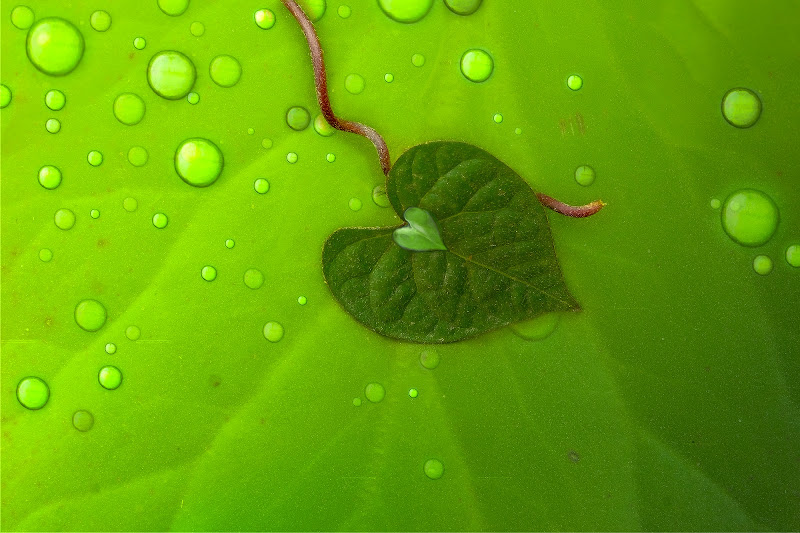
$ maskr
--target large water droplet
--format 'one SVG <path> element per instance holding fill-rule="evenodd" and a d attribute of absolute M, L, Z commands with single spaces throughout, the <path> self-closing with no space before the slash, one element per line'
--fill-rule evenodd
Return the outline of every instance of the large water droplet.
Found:
<path fill-rule="evenodd" d="M 268 180 L 263 178 L 259 178 L 254 181 L 254 189 L 257 193 L 262 194 L 266 194 L 269 190 L 270 186 Z"/>
<path fill-rule="evenodd" d="M 743 189 L 732 194 L 726 199 L 722 209 L 722 226 L 731 239 L 744 246 L 756 247 L 766 243 L 776 231 L 779 220 L 779 211 L 772 199 L 762 192 L 751 189 Z"/>
<path fill-rule="evenodd" d="M 90 165 L 96 167 L 102 164 L 103 160 L 103 154 L 96 150 L 91 150 L 87 155 L 87 160 Z"/>
<path fill-rule="evenodd" d="M 260 270 L 256 269 L 249 269 L 245 271 L 243 278 L 244 284 L 248 287 L 255 290 L 259 288 L 263 285 L 264 281 L 264 275 Z"/>
<path fill-rule="evenodd" d="M 269 29 L 273 27 L 275 23 L 276 18 L 274 12 L 268 9 L 260 9 L 254 13 L 254 19 L 257 26 L 262 29 Z"/>
<path fill-rule="evenodd" d="M 481 6 L 482 0 L 445 0 L 445 5 L 453 12 L 459 15 L 465 16 L 474 13 Z"/>
<path fill-rule="evenodd" d="M 147 162 L 149 157 L 148 153 L 144 147 L 138 146 L 134 146 L 129 149 L 127 156 L 128 161 L 135 167 L 140 167 L 144 166 Z"/>
<path fill-rule="evenodd" d="M 3 84 L 0 87 L 0 109 L 7 107 L 10 103 L 12 98 L 12 93 L 9 87 Z"/>
<path fill-rule="evenodd" d="M 136 341 L 140 338 L 141 334 L 141 329 L 135 325 L 131 325 L 126 328 L 125 333 L 126 338 L 132 341 Z"/>
<path fill-rule="evenodd" d="M 79 302 L 74 311 L 74 318 L 77 325 L 86 331 L 93 332 L 98 331 L 106 323 L 107 313 L 105 307 L 97 300 L 88 299 Z"/>
<path fill-rule="evenodd" d="M 576 91 L 580 90 L 583 85 L 583 80 L 581 76 L 577 75 L 570 75 L 567 80 L 567 85 L 571 90 Z"/>
<path fill-rule="evenodd" d="M 384 185 L 378 185 L 373 188 L 372 195 L 373 202 L 380 207 L 388 208 L 391 204 L 389 199 Z"/>
<path fill-rule="evenodd" d="M 216 268 L 210 265 L 205 265 L 201 270 L 201 276 L 203 280 L 210 282 L 215 280 L 217 276 L 217 272 Z"/>
<path fill-rule="evenodd" d="M 352 94 L 359 94 L 364 91 L 365 85 L 365 80 L 361 75 L 357 74 L 349 74 L 345 79 L 345 86 L 346 90 Z"/>
<path fill-rule="evenodd" d="M 63 208 L 56 211 L 54 218 L 55 225 L 59 228 L 63 230 L 69 230 L 75 225 L 76 219 L 75 213 L 69 209 Z"/>
<path fill-rule="evenodd" d="M 84 410 L 77 410 L 73 415 L 72 421 L 73 425 L 78 431 L 85 432 L 91 430 L 94 424 L 94 418 L 92 414 L 88 411 Z"/>
<path fill-rule="evenodd" d="M 28 57 L 34 66 L 45 74 L 56 76 L 66 75 L 77 67 L 83 55 L 85 45 L 83 37 L 79 30 L 71 23 L 61 18 L 50 17 L 39 20 L 30 28 L 27 38 L 26 49 Z"/>
<path fill-rule="evenodd" d="M 197 187 L 206 187 L 214 183 L 221 174 L 224 162 L 222 153 L 214 143 L 206 139 L 200 138 L 191 138 L 182 142 L 176 151 L 174 162 L 177 173 L 187 184 Z"/>
<path fill-rule="evenodd" d="M 771 258 L 765 255 L 759 255 L 754 258 L 753 263 L 753 267 L 755 272 L 761 275 L 766 275 L 770 273 L 773 269 L 773 262 Z"/>
<path fill-rule="evenodd" d="M 385 388 L 381 384 L 377 383 L 369 383 L 365 388 L 365 396 L 370 402 L 377 403 L 383 400 L 386 393 Z"/>
<path fill-rule="evenodd" d="M 45 406 L 49 399 L 50 392 L 47 383 L 39 377 L 30 376 L 22 379 L 17 386 L 16 393 L 17 398 L 20 404 L 24 407 L 31 410 L 38 410 Z"/>
<path fill-rule="evenodd" d="M 430 459 L 425 462 L 423 468 L 425 475 L 431 479 L 435 480 L 441 478 L 444 472 L 444 466 L 442 462 L 436 459 Z"/>
<path fill-rule="evenodd" d="M 54 118 L 51 118 L 46 121 L 45 125 L 46 129 L 49 133 L 54 134 L 59 132 L 61 128 L 61 124 L 59 120 Z"/>
<path fill-rule="evenodd" d="M 105 32 L 110 28 L 112 21 L 110 14 L 107 11 L 99 10 L 92 13 L 90 17 L 90 24 L 93 29 L 99 32 Z"/>
<path fill-rule="evenodd" d="M 800 245 L 794 244 L 787 247 L 785 254 L 786 261 L 793 267 L 800 267 Z"/>
<path fill-rule="evenodd" d="M 122 374 L 119 368 L 109 365 L 101 368 L 98 374 L 98 381 L 103 388 L 110 390 L 115 390 L 122 384 Z"/>
<path fill-rule="evenodd" d="M 724 96 L 722 102 L 722 112 L 725 119 L 732 125 L 739 128 L 747 128 L 753 126 L 759 119 L 762 109 L 762 104 L 760 99 L 752 90 L 744 88 L 735 88 L 728 91 Z"/>
<path fill-rule="evenodd" d="M 328 137 L 334 134 L 335 130 L 327 121 L 321 113 L 315 117 L 313 125 L 316 132 L 320 135 L 324 137 Z"/>
<path fill-rule="evenodd" d="M 35 19 L 34 12 L 29 7 L 20 5 L 14 8 L 11 13 L 11 21 L 14 26 L 22 30 L 30 28 Z"/>
<path fill-rule="evenodd" d="M 486 51 L 479 49 L 469 49 L 463 55 L 460 64 L 462 74 L 469 80 L 478 83 L 486 81 L 492 74 L 494 65 L 492 57 Z"/>
<path fill-rule="evenodd" d="M 152 222 L 155 227 L 159 229 L 164 229 L 168 224 L 168 218 L 166 214 L 162 213 L 155 213 L 152 219 Z"/>
<path fill-rule="evenodd" d="M 219 86 L 227 88 L 234 86 L 240 79 L 242 72 L 241 66 L 237 59 L 229 55 L 219 55 L 213 59 L 210 65 L 210 75 L 213 81 Z"/>
<path fill-rule="evenodd" d="M 152 57 L 147 67 L 147 79 L 150 86 L 156 94 L 166 99 L 175 100 L 183 98 L 191 91 L 196 79 L 196 69 L 191 60 L 181 52 L 170 50 L 159 52 Z"/>
<path fill-rule="evenodd" d="M 134 125 L 138 123 L 143 119 L 145 112 L 145 103 L 138 95 L 131 93 L 122 93 L 115 98 L 113 105 L 114 116 L 122 123 L 128 125 Z"/>
<path fill-rule="evenodd" d="M 536 341 L 545 339 L 555 331 L 560 320 L 560 315 L 556 313 L 546 313 L 542 315 L 529 320 L 513 324 L 510 327 L 513 333 L 522 338 L 529 341 Z"/>
<path fill-rule="evenodd" d="M 166 14 L 170 16 L 178 16 L 184 13 L 187 9 L 189 4 L 189 0 L 158 0 L 158 5 L 161 10 Z"/>
<path fill-rule="evenodd" d="M 590 186 L 595 180 L 596 174 L 593 168 L 587 165 L 583 165 L 578 167 L 575 171 L 575 179 L 577 183 L 583 186 Z"/>
<path fill-rule="evenodd" d="M 305 130 L 309 125 L 311 120 L 309 111 L 303 107 L 298 106 L 294 106 L 289 108 L 286 115 L 286 123 L 293 129 L 297 131 Z"/>
<path fill-rule="evenodd" d="M 64 108 L 66 101 L 66 96 L 62 91 L 53 89 L 48 91 L 45 96 L 45 103 L 48 108 L 54 111 L 58 111 Z"/>
<path fill-rule="evenodd" d="M 426 16 L 430 10 L 433 4 L 433 0 L 378 0 L 379 6 L 387 16 L 398 22 L 409 23 L 417 22 Z"/>
<path fill-rule="evenodd" d="M 269 341 L 274 343 L 278 342 L 283 338 L 284 334 L 284 329 L 282 325 L 277 322 L 271 321 L 266 323 L 263 329 L 263 334 L 265 338 Z"/>
<path fill-rule="evenodd" d="M 50 165 L 44 165 L 39 171 L 38 176 L 38 180 L 41 186 L 50 190 L 57 188 L 62 183 L 62 173 L 57 167 Z"/>

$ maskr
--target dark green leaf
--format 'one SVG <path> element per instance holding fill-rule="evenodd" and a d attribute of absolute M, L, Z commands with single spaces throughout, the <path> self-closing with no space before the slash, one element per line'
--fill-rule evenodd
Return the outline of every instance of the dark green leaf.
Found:
<path fill-rule="evenodd" d="M 464 143 L 437 141 L 413 147 L 398 159 L 387 180 L 387 195 L 399 217 L 410 208 L 421 208 L 435 217 L 446 250 L 409 251 L 397 245 L 391 236 L 397 228 L 349 228 L 338 230 L 327 240 L 323 254 L 323 273 L 335 297 L 350 314 L 369 328 L 383 335 L 404 340 L 429 343 L 453 342 L 548 312 L 578 309 L 578 305 L 565 286 L 555 253 L 544 209 L 527 183 L 510 168 L 485 151 Z"/>

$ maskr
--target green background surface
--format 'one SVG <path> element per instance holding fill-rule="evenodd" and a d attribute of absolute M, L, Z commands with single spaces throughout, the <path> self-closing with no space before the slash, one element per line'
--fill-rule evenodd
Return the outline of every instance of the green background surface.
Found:
<path fill-rule="evenodd" d="M 25 33 L 10 24 L 11 1 L 2 3 L 2 81 L 14 94 L 2 117 L 2 516 L 3 530 L 454 530 L 632 530 L 797 530 L 800 526 L 800 310 L 800 273 L 782 258 L 787 245 L 800 241 L 800 133 L 800 6 L 788 0 L 755 4 L 741 0 L 486 1 L 476 14 L 459 18 L 437 0 L 427 18 L 410 26 L 391 21 L 372 0 L 347 0 L 353 15 L 340 19 L 333 1 L 318 26 L 326 53 L 334 107 L 341 116 L 370 123 L 385 136 L 394 158 L 413 145 L 436 139 L 463 140 L 487 150 L 519 172 L 537 190 L 574 204 L 601 198 L 610 205 L 597 216 L 582 221 L 549 215 L 565 281 L 585 310 L 564 317 L 549 339 L 529 343 L 505 329 L 437 349 L 442 363 L 431 371 L 419 365 L 420 345 L 388 341 L 357 324 L 334 302 L 321 277 L 322 242 L 338 227 L 391 225 L 398 219 L 369 199 L 382 176 L 368 141 L 338 132 L 331 138 L 288 129 L 284 113 L 296 104 L 317 112 L 306 44 L 296 24 L 276 0 L 194 1 L 181 17 L 164 16 L 155 2 L 41 1 L 29 2 L 37 17 L 62 16 L 81 28 L 87 49 L 77 70 L 59 79 L 42 74 L 25 58 Z M 777 234 L 758 250 L 741 247 L 726 236 L 709 201 L 750 186 L 770 194 L 782 212 Z M 144 71 L 152 55 L 167 48 L 182 51 L 197 65 L 199 104 L 163 100 L 148 87 Z M 213 140 L 226 157 L 222 177 L 208 189 L 191 188 L 177 177 L 171 160 L 181 140 L 199 136 Z M 757 91 L 765 106 L 759 123 L 746 131 L 729 126 L 719 112 L 723 93 L 739 85 Z M 458 71 L 461 53 L 476 46 L 494 56 L 495 74 L 484 84 L 469 83 Z M 19 379 L 36 374 L 50 384 L 51 400 L 41 411 L 27 411 L 14 398 Z M 121 92 L 138 93 L 148 106 L 143 122 L 126 127 L 112 116 L 113 99 Z M 241 81 L 227 90 L 212 83 L 207 66 L 217 54 L 232 54 L 243 66 Z M 101 300 L 110 314 L 104 327 L 93 334 L 73 322 L 74 305 L 86 298 Z M 97 384 L 97 372 L 106 363 L 120 367 L 125 378 L 119 390 L 107 391 Z M 35 176 L 44 163 L 59 166 L 65 179 L 55 191 L 42 189 Z M 371 381 L 386 387 L 383 402 L 352 405 Z M 586 189 L 574 182 L 573 169 L 585 163 L 597 169 L 596 183 Z M 113 16 L 110 30 L 99 34 L 88 25 L 92 11 L 103 8 Z M 94 413 L 95 426 L 85 434 L 72 428 L 72 414 L 81 408 Z M 45 108 L 44 94 L 54 87 L 66 93 L 67 105 L 57 113 Z M 59 207 L 76 211 L 76 227 L 62 232 L 52 221 Z M 278 22 L 266 32 L 253 23 L 253 11 L 273 8 Z M 284 340 L 269 344 L 260 331 L 268 320 L 284 324 Z M 344 78 L 352 72 L 364 76 L 367 89 L 357 96 L 344 91 Z M 134 144 L 147 148 L 150 161 L 137 169 L 124 156 Z M 757 276 L 751 262 L 761 252 L 776 261 L 772 274 Z M 241 279 L 249 267 L 264 272 L 264 287 L 252 291 Z M 422 470 L 430 457 L 444 462 L 444 477 L 431 481 Z M 89 150 L 101 150 L 106 160 L 96 169 L 85 162 Z M 585 78 L 581 91 L 569 91 L 565 79 L 576 72 Z M 154 212 L 166 212 L 171 222 L 161 231 L 150 223 Z M 219 270 L 215 282 L 203 281 L 199 270 L 210 263 Z M 265 196 L 252 190 L 257 177 L 266 177 L 272 186 Z M 52 116 L 62 121 L 61 132 L 50 135 L 43 125 Z M 139 341 L 125 339 L 128 325 L 142 328 Z M 193 20 L 206 24 L 201 38 L 188 31 Z M 133 214 L 121 207 L 129 195 L 139 201 Z M 44 246 L 55 254 L 48 264 L 37 257 Z M 353 196 L 364 201 L 360 212 L 347 208 Z M 415 52 L 427 58 L 420 69 L 410 63 Z M 140 35 L 148 41 L 141 52 L 131 42 Z M 300 155 L 294 166 L 285 160 L 289 150 Z M 119 347 L 112 356 L 102 349 L 110 341 Z"/>

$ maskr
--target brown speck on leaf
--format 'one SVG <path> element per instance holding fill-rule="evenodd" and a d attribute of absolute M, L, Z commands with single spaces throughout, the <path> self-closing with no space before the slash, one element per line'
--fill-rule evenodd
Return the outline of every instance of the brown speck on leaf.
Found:
<path fill-rule="evenodd" d="M 579 113 L 576 112 L 575 117 L 575 119 L 579 129 L 581 135 L 585 135 L 586 131 L 586 127 L 583 116 Z"/>
<path fill-rule="evenodd" d="M 217 386 L 218 388 L 221 383 L 221 377 L 220 377 L 216 375 L 211 375 L 210 378 L 209 382 L 211 386 L 212 387 L 216 388 Z"/>
<path fill-rule="evenodd" d="M 105 239 L 99 239 L 97 242 L 97 247 L 101 248 L 105 248 L 108 244 L 108 241 Z"/>

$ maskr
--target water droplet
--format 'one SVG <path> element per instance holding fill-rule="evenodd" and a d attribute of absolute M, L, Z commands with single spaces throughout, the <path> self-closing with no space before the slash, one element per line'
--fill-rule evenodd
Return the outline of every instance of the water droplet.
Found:
<path fill-rule="evenodd" d="M 73 415 L 72 421 L 74 426 L 78 431 L 85 432 L 91 430 L 94 424 L 94 418 L 92 414 L 88 411 L 84 410 L 77 410 Z"/>
<path fill-rule="evenodd" d="M 494 65 L 492 57 L 486 51 L 479 49 L 469 49 L 462 56 L 460 64 L 462 74 L 469 80 L 478 83 L 486 81 L 492 74 Z"/>
<path fill-rule="evenodd" d="M 198 93 L 194 92 L 190 92 L 187 96 L 187 100 L 190 104 L 195 105 L 199 103 L 200 97 Z"/>
<path fill-rule="evenodd" d="M 57 167 L 50 165 L 44 165 L 39 171 L 38 176 L 38 180 L 41 186 L 46 189 L 52 190 L 58 187 L 62 181 L 62 173 Z"/>
<path fill-rule="evenodd" d="M 45 406 L 49 399 L 50 392 L 47 383 L 39 377 L 30 376 L 22 379 L 17 386 L 16 393 L 17 398 L 20 404 L 24 407 L 31 410 L 38 410 Z"/>
<path fill-rule="evenodd" d="M 306 305 L 307 303 L 307 298 L 304 296 L 299 296 L 297 299 L 298 304 L 302 306 Z"/>
<path fill-rule="evenodd" d="M 54 218 L 55 225 L 59 228 L 63 230 L 67 230 L 71 229 L 74 225 L 76 221 L 76 217 L 74 212 L 65 208 L 63 208 L 56 211 Z"/>
<path fill-rule="evenodd" d="M 108 12 L 101 10 L 96 10 L 90 17 L 90 24 L 93 29 L 99 32 L 103 32 L 107 31 L 110 27 L 112 22 L 110 14 Z"/>
<path fill-rule="evenodd" d="M 744 189 L 733 193 L 725 200 L 722 210 L 722 225 L 724 230 L 732 240 L 742 245 L 753 247 L 765 244 L 776 231 L 779 220 L 779 211 L 772 199 L 762 192 L 751 189 Z"/>
<path fill-rule="evenodd" d="M 71 23 L 61 18 L 49 17 L 40 20 L 34 24 L 28 32 L 26 47 L 27 55 L 33 65 L 43 73 L 55 76 L 66 75 L 77 67 L 83 55 L 84 49 L 84 39 L 79 30 Z"/>
<path fill-rule="evenodd" d="M 787 247 L 785 254 L 786 261 L 793 267 L 800 267 L 800 245 L 794 244 Z"/>
<path fill-rule="evenodd" d="M 353 406 L 357 406 L 355 407 L 361 406 L 362 402 L 361 398 L 354 398 L 352 401 Z"/>
<path fill-rule="evenodd" d="M 54 111 L 58 111 L 64 108 L 66 101 L 65 95 L 62 91 L 53 89 L 48 91 L 45 96 L 45 104 L 49 109 Z"/>
<path fill-rule="evenodd" d="M 143 37 L 138 37 L 134 39 L 133 43 L 134 47 L 138 50 L 143 50 L 146 46 L 146 41 Z"/>
<path fill-rule="evenodd" d="M 227 239 L 225 242 L 225 246 L 229 249 L 230 249 L 234 248 L 235 244 L 235 241 L 232 239 Z"/>
<path fill-rule="evenodd" d="M 237 59 L 229 55 L 219 55 L 213 59 L 210 65 L 210 75 L 213 81 L 219 86 L 227 88 L 234 86 L 240 79 L 242 72 L 241 66 Z"/>
<path fill-rule="evenodd" d="M 292 164 L 296 163 L 299 159 L 298 154 L 293 152 L 289 152 L 286 157 L 287 161 Z"/>
<path fill-rule="evenodd" d="M 595 172 L 593 168 L 589 166 L 584 165 L 578 167 L 575 171 L 575 179 L 577 183 L 583 186 L 590 186 L 594 181 L 596 176 Z"/>
<path fill-rule="evenodd" d="M 391 205 L 384 185 L 378 185 L 373 188 L 372 194 L 372 198 L 374 203 L 380 207 L 384 207 L 385 208 Z"/>
<path fill-rule="evenodd" d="M 90 214 L 91 218 L 96 219 L 100 218 L 100 214 L 99 210 L 95 209 L 90 210 Z"/>
<path fill-rule="evenodd" d="M 459 15 L 465 16 L 470 15 L 476 11 L 481 6 L 482 0 L 445 0 L 445 5 L 453 12 Z"/>
<path fill-rule="evenodd" d="M 78 326 L 86 331 L 93 332 L 98 331 L 105 324 L 107 317 L 107 312 L 104 306 L 98 300 L 88 299 L 78 303 L 74 311 L 74 319 Z"/>
<path fill-rule="evenodd" d="M 383 12 L 393 20 L 404 23 L 411 23 L 419 21 L 427 15 L 433 4 L 433 0 L 378 0 L 379 5 Z"/>
<path fill-rule="evenodd" d="M 724 96 L 722 102 L 722 112 L 725 119 L 732 125 L 739 128 L 748 128 L 754 125 L 759 119 L 762 109 L 762 104 L 760 98 L 752 90 L 744 88 L 735 88 L 728 91 Z"/>
<path fill-rule="evenodd" d="M 438 352 L 434 349 L 428 349 L 421 352 L 420 357 L 420 362 L 423 367 L 427 369 L 435 369 L 440 363 L 440 356 Z"/>
<path fill-rule="evenodd" d="M 344 19 L 349 18 L 352 12 L 350 7 L 346 5 L 340 5 L 338 8 L 337 12 L 340 17 Z"/>
<path fill-rule="evenodd" d="M 254 13 L 254 19 L 257 26 L 262 29 L 269 29 L 273 27 L 275 23 L 276 19 L 274 12 L 268 9 L 260 9 Z"/>
<path fill-rule="evenodd" d="M 119 368 L 109 365 L 101 368 L 98 374 L 98 381 L 103 388 L 110 390 L 115 390 L 122 384 L 122 374 Z"/>
<path fill-rule="evenodd" d="M 314 129 L 318 134 L 324 137 L 328 137 L 334 134 L 335 130 L 326 120 L 322 114 L 318 114 L 315 118 L 313 123 Z"/>
<path fill-rule="evenodd" d="M 352 94 L 359 94 L 364 91 L 365 85 L 365 81 L 363 77 L 358 74 L 349 74 L 345 79 L 345 86 L 346 90 Z"/>
<path fill-rule="evenodd" d="M 386 392 L 384 387 L 381 384 L 372 382 L 365 387 L 365 395 L 368 400 L 373 403 L 377 403 L 383 400 Z"/>
<path fill-rule="evenodd" d="M 571 90 L 576 91 L 580 90 L 583 85 L 583 80 L 581 76 L 577 75 L 570 75 L 567 80 L 567 85 Z"/>
<path fill-rule="evenodd" d="M 300 0 L 303 10 L 312 21 L 316 22 L 322 18 L 326 10 L 326 0 Z"/>
<path fill-rule="evenodd" d="M 759 255 L 754 258 L 753 263 L 753 267 L 755 272 L 761 275 L 766 275 L 770 273 L 773 269 L 773 262 L 771 258 L 765 255 Z"/>
<path fill-rule="evenodd" d="M 263 329 L 263 334 L 265 338 L 269 341 L 274 343 L 278 342 L 283 338 L 284 334 L 284 329 L 282 325 L 277 322 L 271 321 L 266 323 Z"/>
<path fill-rule="evenodd" d="M 105 346 L 105 352 L 108 354 L 112 354 L 116 353 L 117 349 L 117 348 L 116 344 L 112 343 L 107 343 Z"/>
<path fill-rule="evenodd" d="M 197 21 L 191 23 L 190 28 L 190 32 L 193 36 L 198 37 L 202 36 L 205 32 L 205 28 L 204 23 Z"/>
<path fill-rule="evenodd" d="M 716 198 L 712 198 L 709 204 L 712 209 L 719 209 L 721 206 L 721 202 L 720 200 Z"/>
<path fill-rule="evenodd" d="M 273 145 L 273 141 L 272 140 L 268 138 L 264 138 L 263 140 L 262 138 L 261 144 L 262 148 L 266 149 L 270 149 Z"/>
<path fill-rule="evenodd" d="M 159 229 L 163 229 L 167 226 L 169 221 L 168 216 L 163 213 L 155 213 L 152 219 L 152 222 L 155 227 Z"/>
<path fill-rule="evenodd" d="M 263 285 L 264 281 L 264 275 L 260 270 L 256 269 L 249 269 L 245 271 L 243 278 L 244 282 L 246 286 L 254 290 L 259 288 Z"/>
<path fill-rule="evenodd" d="M 254 188 L 256 192 L 260 194 L 264 194 L 268 192 L 270 187 L 268 180 L 261 178 L 257 178 L 254 183 Z"/>
<path fill-rule="evenodd" d="M 12 94 L 10 88 L 3 84 L 0 87 L 0 109 L 7 107 L 10 103 L 12 98 Z"/>
<path fill-rule="evenodd" d="M 135 146 L 129 149 L 127 156 L 128 161 L 135 167 L 140 167 L 144 166 L 147 162 L 149 157 L 146 149 L 140 146 Z"/>
<path fill-rule="evenodd" d="M 256 132 L 255 131 L 252 127 L 250 128 L 248 128 L 247 131 L 248 135 L 252 135 Z"/>
<path fill-rule="evenodd" d="M 47 120 L 45 125 L 46 129 L 49 133 L 54 134 L 59 132 L 61 128 L 61 124 L 59 120 L 54 118 L 52 118 Z"/>
<path fill-rule="evenodd" d="M 297 131 L 305 130 L 309 125 L 311 120 L 309 111 L 303 107 L 297 106 L 293 106 L 287 110 L 286 117 L 286 122 L 289 127 Z"/>
<path fill-rule="evenodd" d="M 135 198 L 131 197 L 126 197 L 123 201 L 123 207 L 125 211 L 130 212 L 135 212 L 138 207 L 138 202 Z"/>
<path fill-rule="evenodd" d="M 134 325 L 131 325 L 126 328 L 125 333 L 126 338 L 132 341 L 136 341 L 140 338 L 141 334 L 140 328 Z"/>
<path fill-rule="evenodd" d="M 349 201 L 349 208 L 353 211 L 359 211 L 362 207 L 362 203 L 360 199 L 356 198 L 351 198 Z"/>
<path fill-rule="evenodd" d="M 328 153 L 326 156 L 326 160 L 330 163 L 332 163 L 336 161 L 336 158 L 335 154 L 331 153 Z"/>
<path fill-rule="evenodd" d="M 138 123 L 143 119 L 145 112 L 145 103 L 138 95 L 131 93 L 123 93 L 116 97 L 113 106 L 113 111 L 116 118 L 122 123 L 128 125 L 134 125 Z"/>
<path fill-rule="evenodd" d="M 178 16 L 184 13 L 188 7 L 189 3 L 189 0 L 158 0 L 158 5 L 161 10 L 166 14 L 170 16 Z"/>
<path fill-rule="evenodd" d="M 499 124 L 503 122 L 503 115 L 499 113 L 495 113 L 497 114 L 494 114 L 493 119 L 495 123 Z"/>
<path fill-rule="evenodd" d="M 390 73 L 386 73 L 384 77 L 385 82 L 388 83 L 392 83 L 394 80 L 394 75 Z"/>
<path fill-rule="evenodd" d="M 215 280 L 217 276 L 217 271 L 215 267 L 209 265 L 205 265 L 201 270 L 201 277 L 206 281 L 210 282 Z"/>
<path fill-rule="evenodd" d="M 44 248 L 39 251 L 39 256 L 40 260 L 44 262 L 48 262 L 52 260 L 53 257 L 53 253 L 50 249 Z"/>
<path fill-rule="evenodd" d="M 430 459 L 425 462 L 423 468 L 425 475 L 431 479 L 435 480 L 441 478 L 444 472 L 444 466 L 442 462 L 436 459 Z"/>
<path fill-rule="evenodd" d="M 423 55 L 419 54 L 414 54 L 411 59 L 412 63 L 415 67 L 422 67 L 425 63 L 425 58 Z"/>
<path fill-rule="evenodd" d="M 34 12 L 29 7 L 20 5 L 14 8 L 11 13 L 11 22 L 16 28 L 24 30 L 30 28 L 35 19 Z"/>
<path fill-rule="evenodd" d="M 165 99 L 176 100 L 184 97 L 191 91 L 196 79 L 196 68 L 190 59 L 184 54 L 177 51 L 169 50 L 156 53 L 149 62 L 147 70 L 147 77 L 148 83 L 154 92 Z"/>
<path fill-rule="evenodd" d="M 560 315 L 556 313 L 546 313 L 532 319 L 510 325 L 511 331 L 519 337 L 529 341 L 537 341 L 545 339 L 553 333 L 557 327 L 560 320 Z"/>
<path fill-rule="evenodd" d="M 206 139 L 200 138 L 192 138 L 183 141 L 176 151 L 174 161 L 176 171 L 183 181 L 190 185 L 197 187 L 206 187 L 214 183 L 221 174 L 224 162 L 222 153 L 214 143 Z"/>
<path fill-rule="evenodd" d="M 521 135 L 522 133 L 522 129 L 520 128 L 515 128 L 514 133 L 517 135 Z"/>
<path fill-rule="evenodd" d="M 408 394 L 411 398 L 417 398 L 418 396 L 418 390 L 414 388 L 410 388 L 412 389 L 409 389 Z"/>
<path fill-rule="evenodd" d="M 88 163 L 93 166 L 96 167 L 102 164 L 103 160 L 103 154 L 97 150 L 93 150 L 88 153 L 87 158 Z"/>

